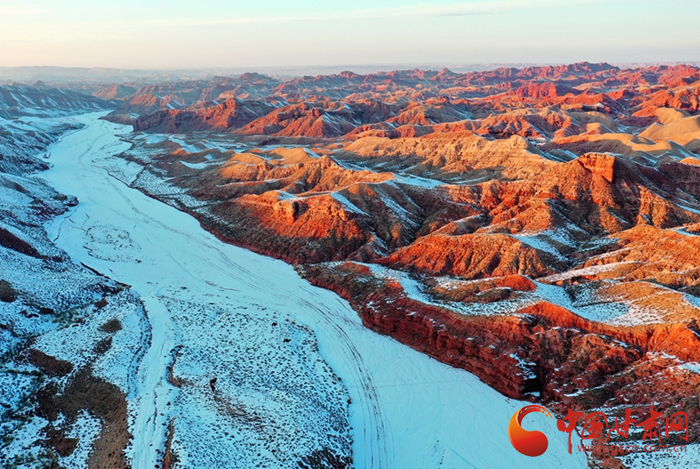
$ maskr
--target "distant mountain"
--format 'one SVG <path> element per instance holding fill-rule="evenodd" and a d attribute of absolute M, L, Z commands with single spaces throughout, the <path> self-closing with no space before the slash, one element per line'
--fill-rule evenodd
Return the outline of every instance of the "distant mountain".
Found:
<path fill-rule="evenodd" d="M 106 100 L 75 91 L 47 86 L 42 82 L 37 82 L 32 85 L 13 84 L 0 86 L 0 116 L 6 119 L 21 116 L 41 116 L 45 117 L 66 115 L 111 109 L 115 106 Z"/>

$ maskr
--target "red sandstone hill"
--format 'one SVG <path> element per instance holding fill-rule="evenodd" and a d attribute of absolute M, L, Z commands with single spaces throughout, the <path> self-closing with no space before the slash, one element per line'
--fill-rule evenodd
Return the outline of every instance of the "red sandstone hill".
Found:
<path fill-rule="evenodd" d="M 146 114 L 161 110 L 180 109 L 211 101 L 222 101 L 235 97 L 241 99 L 257 99 L 269 95 L 269 91 L 279 84 L 277 80 L 258 74 L 245 74 L 237 78 L 223 77 L 216 77 L 210 80 L 191 80 L 179 82 L 171 82 L 142 86 L 131 93 L 120 97 L 121 103 L 112 113 L 113 115 Z M 114 91 L 107 90 L 103 92 L 109 93 Z"/>
<path fill-rule="evenodd" d="M 353 112 L 341 105 L 334 105 L 327 107 L 315 106 L 308 103 L 303 103 L 282 107 L 242 127 L 238 132 L 244 135 L 261 135 L 294 136 L 322 138 L 337 137 L 344 135 L 355 128 L 352 122 L 354 118 Z"/>
<path fill-rule="evenodd" d="M 541 98 L 554 98 L 568 94 L 578 94 L 578 91 L 574 89 L 550 82 L 531 82 L 521 85 L 514 93 L 517 95 L 526 98 L 540 99 Z"/>
<path fill-rule="evenodd" d="M 396 116 L 386 119 L 386 122 L 396 126 L 405 125 L 421 125 L 425 126 L 439 123 L 459 121 L 465 119 L 469 114 L 465 105 L 453 104 L 447 99 L 436 100 L 434 99 L 427 99 L 424 104 L 414 103 L 410 103 L 399 111 Z"/>
<path fill-rule="evenodd" d="M 169 133 L 183 133 L 207 130 L 218 130 L 225 131 L 231 129 L 238 129 L 267 114 L 273 110 L 274 106 L 263 101 L 254 101 L 250 100 L 243 102 L 230 98 L 217 105 L 194 110 L 163 110 L 136 119 L 133 125 L 135 131 L 145 131 Z"/>
<path fill-rule="evenodd" d="M 176 110 L 163 109 L 136 119 L 135 149 L 126 155 L 145 169 L 133 184 L 190 212 L 222 239 L 296 264 L 300 273 L 317 285 L 334 290 L 353 304 L 366 326 L 393 337 L 444 362 L 467 369 L 507 396 L 543 402 L 555 410 L 604 408 L 615 414 L 621 405 L 656 403 L 700 417 L 695 400 L 700 379 L 686 364 L 700 361 L 700 162 L 700 110 L 697 105 L 699 69 L 687 66 L 622 69 L 605 64 L 583 64 L 463 73 L 413 70 L 361 75 L 351 73 L 301 78 L 275 83 L 254 75 L 216 84 L 257 93 L 256 98 L 219 93 L 232 99 L 215 104 L 203 99 Z M 185 133 L 175 138 L 152 139 L 138 132 Z M 692 426 L 692 439 L 700 438 L 700 425 Z M 175 84 L 168 95 L 183 94 Z"/>

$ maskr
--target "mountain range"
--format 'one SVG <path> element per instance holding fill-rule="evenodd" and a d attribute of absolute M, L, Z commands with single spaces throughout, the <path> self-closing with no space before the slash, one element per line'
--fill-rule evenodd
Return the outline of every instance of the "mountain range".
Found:
<path fill-rule="evenodd" d="M 299 276 L 344 298 L 368 328 L 449 365 L 469 371 L 506 398 L 541 403 L 562 417 L 568 409 L 603 412 L 620 420 L 631 407 L 638 422 L 647 417 L 652 403 L 667 416 L 682 410 L 690 417 L 689 443 L 700 438 L 700 69 L 688 64 L 629 67 L 585 62 L 558 66 L 505 67 L 460 73 L 448 69 L 334 74 L 291 78 L 252 72 L 231 76 L 202 76 L 146 81 L 142 76 L 121 74 L 102 80 L 0 85 L 0 264 L 0 326 L 3 360 L 0 364 L 0 400 L 6 425 L 0 429 L 6 449 L 19 434 L 49 465 L 81 453 L 80 439 L 61 430 L 62 417 L 75 422 L 84 410 L 104 422 L 89 467 L 128 467 L 127 448 L 135 427 L 125 411 L 130 396 L 94 372 L 109 353 L 126 353 L 136 363 L 149 334 L 123 339 L 120 322 L 102 322 L 117 310 L 129 311 L 148 323 L 148 306 L 127 286 L 69 258 L 44 228 L 84 202 L 55 190 L 37 174 L 52 165 L 45 157 L 58 141 L 85 127 L 70 116 L 100 112 L 104 121 L 126 126 L 119 138 L 127 148 L 105 161 L 111 179 L 187 213 L 220 240 L 292 264 Z M 82 247 L 101 260 L 108 254 L 118 262 L 142 263 L 130 234 L 102 226 Z M 341 421 L 334 447 L 305 456 L 299 467 L 351 467 L 346 409 L 335 405 L 326 412 Z M 220 408 L 225 381 L 214 378 L 198 388 L 192 371 L 176 369 L 182 346 L 174 348 L 166 379 L 173 386 L 212 396 Z M 92 327 L 97 341 L 71 361 L 51 356 L 49 342 L 72 328 Z M 596 468 L 642 467 L 647 461 L 629 453 L 592 452 L 588 462 Z M 177 468 L 178 421 L 170 419 L 159 456 L 162 467 Z M 24 425 L 34 414 L 51 423 L 37 431 Z M 342 403 L 343 386 L 332 384 L 327 394 Z M 306 337 L 308 330 L 289 324 L 290 336 Z M 93 389 L 107 404 L 84 398 Z M 237 408 L 227 413 L 242 421 L 246 413 Z M 252 416 L 245 425 L 260 429 Z M 206 320 L 216 317 L 202 306 Z M 307 343 L 304 354 L 318 352 Z"/>
<path fill-rule="evenodd" d="M 604 409 L 617 416 L 624 404 L 641 407 L 654 401 L 663 410 L 683 410 L 698 422 L 697 392 L 700 380 L 693 367 L 700 359 L 698 234 L 700 227 L 700 69 L 685 65 L 627 69 L 605 64 L 580 63 L 563 66 L 507 68 L 472 73 L 414 70 L 362 75 L 351 73 L 280 80 L 258 74 L 141 88 L 123 97 L 108 119 L 133 125 L 132 149 L 123 155 L 144 168 L 131 184 L 197 217 L 204 227 L 226 241 L 293 263 L 303 277 L 348 299 L 368 326 L 449 364 L 467 369 L 507 396 L 541 402 L 558 411 Z M 596 454 L 597 465 L 616 465 L 609 455 Z"/>

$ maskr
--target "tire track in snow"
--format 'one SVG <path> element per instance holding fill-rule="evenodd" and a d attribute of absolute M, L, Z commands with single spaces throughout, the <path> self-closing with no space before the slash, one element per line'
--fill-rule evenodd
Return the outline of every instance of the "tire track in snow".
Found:
<path fill-rule="evenodd" d="M 394 467 L 393 460 L 393 454 L 389 452 L 388 448 L 393 446 L 383 414 L 378 394 L 371 375 L 367 368 L 361 355 L 346 332 L 337 322 L 337 317 L 329 310 L 324 310 L 305 300 L 301 300 L 305 306 L 317 312 L 321 317 L 327 328 L 333 331 L 337 343 L 344 345 L 349 359 L 356 364 L 356 379 L 364 397 L 358 405 L 362 407 L 366 424 L 365 433 L 369 427 L 371 435 L 365 435 L 365 443 L 370 445 L 370 451 L 364 454 L 366 468 L 383 468 L 390 469 Z"/>

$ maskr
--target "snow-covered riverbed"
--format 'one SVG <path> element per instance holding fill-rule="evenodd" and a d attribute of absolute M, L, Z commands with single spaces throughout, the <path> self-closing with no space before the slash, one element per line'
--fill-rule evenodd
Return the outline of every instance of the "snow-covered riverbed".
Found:
<path fill-rule="evenodd" d="M 294 456 L 300 447 L 343 449 L 343 413 L 349 393 L 354 465 L 359 469 L 511 468 L 586 467 L 585 457 L 567 454 L 566 435 L 557 432 L 552 422 L 534 421 L 528 426 L 534 429 L 541 423 L 551 442 L 547 454 L 536 459 L 520 455 L 509 444 L 505 429 L 511 416 L 523 403 L 506 399 L 467 372 L 451 368 L 363 327 L 354 310 L 334 293 L 311 286 L 287 264 L 223 243 L 202 229 L 193 217 L 148 197 L 109 174 L 119 162 L 112 156 L 128 148 L 118 137 L 130 128 L 99 120 L 100 113 L 75 118 L 88 126 L 63 138 L 49 150 L 53 167 L 43 175 L 61 192 L 77 196 L 81 204 L 49 226 L 50 236 L 76 260 L 130 286 L 143 299 L 151 326 L 151 341 L 128 389 L 131 432 L 135 438 L 130 452 L 136 469 L 152 469 L 160 459 L 170 421 L 175 427 L 174 445 L 185 468 L 246 467 L 278 461 L 269 467 L 283 467 L 282 452 Z"/>

